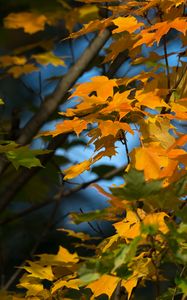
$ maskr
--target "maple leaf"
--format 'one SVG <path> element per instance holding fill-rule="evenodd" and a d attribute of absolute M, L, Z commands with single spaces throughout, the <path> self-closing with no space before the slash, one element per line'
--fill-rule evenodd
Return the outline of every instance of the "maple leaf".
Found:
<path fill-rule="evenodd" d="M 129 95 L 129 91 L 126 91 L 122 93 L 117 92 L 113 97 L 107 104 L 107 106 L 100 110 L 100 113 L 104 114 L 108 114 L 115 111 L 119 113 L 120 119 L 122 118 L 131 111 L 132 111 L 131 101 L 127 98 Z"/>
<path fill-rule="evenodd" d="M 60 134 L 65 133 L 72 132 L 74 131 L 78 135 L 85 129 L 87 128 L 87 122 L 83 120 L 76 118 L 72 119 L 74 120 L 66 120 L 56 125 L 56 129 L 52 131 L 43 132 L 39 135 L 45 136 L 52 135 L 54 137 Z"/>
<path fill-rule="evenodd" d="M 170 106 L 172 111 L 175 115 L 174 118 L 177 118 L 182 120 L 186 120 L 187 118 L 187 98 L 182 98 L 184 99 L 181 99 L 176 102 L 171 103 Z"/>
<path fill-rule="evenodd" d="M 135 17 L 131 16 L 126 16 L 128 17 L 119 17 L 113 20 L 113 22 L 118 28 L 113 30 L 113 34 L 116 33 L 120 33 L 124 31 L 129 31 L 127 32 L 132 33 L 138 29 L 145 24 L 143 23 L 138 23 L 137 19 Z"/>
<path fill-rule="evenodd" d="M 79 10 L 79 17 L 83 19 L 86 19 L 84 18 L 91 15 L 98 16 L 98 14 L 97 14 L 99 10 L 97 6 L 95 5 L 88 5 L 86 6 L 80 7 Z"/>
<path fill-rule="evenodd" d="M 147 147 L 137 148 L 131 153 L 132 160 L 137 170 L 144 171 L 144 173 L 146 180 L 151 179 L 156 179 L 160 178 L 161 169 L 164 167 L 168 166 L 168 162 L 169 160 L 163 148 L 152 145 L 152 146 Z"/>
<path fill-rule="evenodd" d="M 164 234 L 165 234 L 169 231 L 168 227 L 165 222 L 164 218 L 169 216 L 166 213 L 162 212 L 158 213 L 151 213 L 145 216 L 144 221 L 143 219 L 143 223 L 144 225 L 153 226 L 158 230 Z"/>
<path fill-rule="evenodd" d="M 129 300 L 131 296 L 133 288 L 136 287 L 136 286 L 138 282 L 138 275 L 136 271 L 134 274 L 127 279 L 123 279 L 121 282 L 121 286 L 125 288 L 127 292 L 128 296 L 127 300 L 128 299 Z"/>
<path fill-rule="evenodd" d="M 107 238 L 102 242 L 104 243 L 100 245 L 102 249 L 102 253 L 106 252 L 107 250 L 111 248 L 112 245 L 118 241 L 119 237 L 119 235 L 117 234 L 112 235 L 111 237 Z"/>
<path fill-rule="evenodd" d="M 98 126 L 101 131 L 102 137 L 110 135 L 116 136 L 118 134 L 119 130 L 127 131 L 131 133 L 133 135 L 134 133 L 129 124 L 116 121 L 107 120 L 105 121 L 100 121 L 98 122 Z"/>
<path fill-rule="evenodd" d="M 28 63 L 28 64 L 16 66 L 14 66 L 10 68 L 9 68 L 7 72 L 12 75 L 13 75 L 14 78 L 18 78 L 23 75 L 26 74 L 31 73 L 39 70 L 38 69 L 35 65 L 34 65 L 30 63 Z"/>
<path fill-rule="evenodd" d="M 89 235 L 82 232 L 74 232 L 73 230 L 60 228 L 60 229 L 57 230 L 64 232 L 68 234 L 68 236 L 75 238 L 80 239 L 83 241 L 86 241 L 92 238 L 89 236 Z"/>
<path fill-rule="evenodd" d="M 138 216 L 135 212 L 131 211 L 127 211 L 127 213 L 126 218 L 122 221 L 118 222 L 113 225 L 115 228 L 119 236 L 120 236 L 126 239 L 132 239 L 137 237 L 140 233 L 140 220 Z"/>
<path fill-rule="evenodd" d="M 117 153 L 115 145 L 116 139 L 113 135 L 109 135 L 102 137 L 98 139 L 94 142 L 95 148 L 95 152 L 101 150 L 103 148 L 105 148 L 106 149 L 102 151 L 97 154 L 94 158 L 94 160 L 97 160 L 103 157 L 104 156 L 108 156 L 110 157 L 116 154 Z M 90 136 L 92 132 L 90 132 L 89 135 Z M 97 129 L 99 130 L 98 127 Z"/>
<path fill-rule="evenodd" d="M 36 296 L 44 289 L 43 285 L 38 278 L 30 277 L 26 274 L 24 274 L 20 280 L 18 287 L 22 288 L 26 288 L 27 290 L 27 296 Z"/>
<path fill-rule="evenodd" d="M 108 19 L 100 20 L 96 20 L 92 21 L 87 24 L 84 24 L 82 29 L 80 31 L 73 33 L 71 33 L 69 37 L 72 38 L 76 38 L 82 35 L 88 34 L 88 33 L 100 30 L 102 30 L 111 25 L 112 23 L 112 21 L 109 17 Z"/>
<path fill-rule="evenodd" d="M 76 253 L 71 254 L 68 250 L 61 246 L 60 245 L 58 253 L 56 255 L 46 254 L 38 255 L 40 258 L 40 263 L 44 265 L 62 265 L 62 263 L 68 264 L 69 263 L 74 263 L 78 262 L 79 259 Z"/>
<path fill-rule="evenodd" d="M 141 172 L 131 168 L 128 172 L 128 173 L 124 175 L 125 184 L 119 187 L 114 187 L 110 188 L 110 190 L 114 196 L 115 196 L 121 199 L 121 200 L 125 199 L 130 201 L 137 200 L 145 199 L 149 199 L 151 195 L 156 194 L 160 192 L 162 188 L 162 184 L 161 180 L 145 181 L 144 175 L 143 172 Z"/>
<path fill-rule="evenodd" d="M 65 175 L 64 180 L 68 180 L 78 176 L 79 175 L 85 171 L 90 169 L 90 167 L 92 163 L 92 161 L 90 160 L 86 160 L 76 165 L 72 166 L 65 170 L 63 170 L 63 172 Z"/>
<path fill-rule="evenodd" d="M 142 136 L 143 136 L 144 143 L 153 142 L 159 142 L 161 146 L 165 149 L 167 149 L 174 143 L 175 139 L 169 132 L 173 127 L 170 123 L 170 122 L 171 121 L 166 118 L 158 116 L 154 116 L 146 119 L 139 123 L 141 127 Z"/>
<path fill-rule="evenodd" d="M 27 61 L 26 57 L 22 56 L 17 56 L 3 55 L 5 56 L 0 56 L 0 63 L 3 67 L 7 67 L 13 65 L 24 65 Z"/>
<path fill-rule="evenodd" d="M 116 40 L 114 40 L 107 50 L 107 52 L 109 52 L 105 57 L 103 63 L 109 62 L 110 61 L 114 61 L 119 54 L 130 48 L 132 48 L 134 42 L 130 34 L 126 33 L 125 35 Z"/>
<path fill-rule="evenodd" d="M 34 156 L 41 154 L 40 151 L 28 149 L 30 148 L 27 146 L 18 147 L 18 146 L 19 145 L 14 142 L 10 142 L 5 145 L 0 145 L 0 153 L 5 153 L 6 157 L 7 155 L 8 161 L 9 159 L 17 170 L 20 166 L 28 167 L 26 168 L 36 167 L 34 166 L 42 167 L 40 160 L 36 157 Z M 49 151 L 45 152 L 48 153 L 48 152 Z"/>
<path fill-rule="evenodd" d="M 40 64 L 45 65 L 52 64 L 52 65 L 57 67 L 58 66 L 65 66 L 65 64 L 63 60 L 59 57 L 55 55 L 51 52 L 45 52 L 47 53 L 43 53 L 32 55 L 32 59 L 33 58 Z"/>
<path fill-rule="evenodd" d="M 187 29 L 187 23 L 185 18 L 177 18 L 171 21 L 166 21 L 154 24 L 147 29 L 145 29 L 141 31 L 141 35 L 142 37 L 134 44 L 133 48 L 134 48 L 143 44 L 145 44 L 150 47 L 151 46 L 152 46 L 154 42 L 157 42 L 157 46 L 159 43 L 161 38 L 168 33 L 171 28 L 175 29 L 185 34 Z"/>
<path fill-rule="evenodd" d="M 25 269 L 29 274 L 28 277 L 32 277 L 42 279 L 46 279 L 50 281 L 51 281 L 55 278 L 54 277 L 51 266 L 42 266 L 35 262 L 29 261 L 28 262 L 30 266 L 25 266 L 21 268 Z"/>
<path fill-rule="evenodd" d="M 20 13 L 11 13 L 5 18 L 4 19 L 4 24 L 5 28 L 14 29 L 23 28 L 26 33 L 32 34 L 45 29 L 45 25 L 48 21 L 46 16 L 45 15 L 41 15 L 37 13 L 31 12 L 22 12 Z"/>
<path fill-rule="evenodd" d="M 104 76 L 94 76 L 96 77 L 92 77 L 91 82 L 89 82 L 83 83 L 78 85 L 75 90 L 70 97 L 71 98 L 75 96 L 82 97 L 89 95 L 93 92 L 96 92 L 97 96 L 98 97 L 104 100 L 105 100 L 109 97 L 112 97 L 114 93 L 114 87 L 117 87 L 117 84 L 115 79 L 108 79 L 108 77 Z"/>
<path fill-rule="evenodd" d="M 90 298 L 93 299 L 95 298 L 93 297 L 97 297 L 101 295 L 101 294 L 105 294 L 110 298 L 112 295 L 117 285 L 120 280 L 120 278 L 113 276 L 109 276 L 111 275 L 103 274 L 99 279 L 88 285 L 87 284 L 87 288 L 90 288 L 92 291 L 93 295 L 94 296 Z"/>
<path fill-rule="evenodd" d="M 169 108 L 169 107 L 163 99 L 158 95 L 157 96 L 157 91 L 144 93 L 145 92 L 139 91 L 136 94 L 136 99 L 137 99 L 139 103 L 136 104 L 136 106 L 140 107 L 140 105 L 144 105 L 148 107 L 153 109 L 157 107 L 165 107 Z"/>
<path fill-rule="evenodd" d="M 79 290 L 80 279 L 76 279 L 68 280 L 69 281 L 62 279 L 60 279 L 54 283 L 52 287 L 51 292 L 53 294 L 58 290 L 64 287 L 64 286 L 68 288 Z"/>

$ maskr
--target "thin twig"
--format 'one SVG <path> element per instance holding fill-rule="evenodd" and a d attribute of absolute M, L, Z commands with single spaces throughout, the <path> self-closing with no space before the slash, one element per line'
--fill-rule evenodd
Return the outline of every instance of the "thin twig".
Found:
<path fill-rule="evenodd" d="M 121 141 L 124 146 L 125 144 L 125 148 L 127 160 L 128 164 L 130 164 L 129 150 L 128 149 L 127 141 L 125 132 L 121 130 L 120 135 L 121 133 Z"/>
<path fill-rule="evenodd" d="M 166 37 L 164 34 L 163 39 L 164 55 L 165 59 L 166 67 L 167 81 L 167 85 L 169 91 L 171 87 L 170 73 L 169 66 L 168 58 L 167 47 L 167 42 Z"/>
<path fill-rule="evenodd" d="M 103 237 L 104 235 L 100 227 L 97 229 L 95 227 L 91 222 L 87 221 L 87 223 L 93 231 L 97 233 L 97 234 L 101 234 Z M 80 212 L 83 214 L 84 214 L 84 210 L 83 212 L 82 208 L 80 208 Z M 95 224 L 98 225 L 98 223 Z"/>
<path fill-rule="evenodd" d="M 36 204 L 11 217 L 8 217 L 0 222 L 0 225 L 4 225 L 11 222 L 19 219 L 33 212 L 49 205 L 53 203 L 57 200 L 63 200 L 64 197 L 67 197 L 86 188 L 92 184 L 100 181 L 101 180 L 110 178 L 117 175 L 126 168 L 126 165 L 123 166 L 118 168 L 117 168 L 109 172 L 107 172 L 104 176 L 100 177 L 98 177 L 85 183 L 83 183 L 68 190 L 64 190 L 64 187 L 61 189 L 52 197 L 47 198 L 44 202 Z"/>

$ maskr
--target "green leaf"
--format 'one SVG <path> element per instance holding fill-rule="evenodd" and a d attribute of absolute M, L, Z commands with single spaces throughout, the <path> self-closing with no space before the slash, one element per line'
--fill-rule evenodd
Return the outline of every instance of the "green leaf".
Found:
<path fill-rule="evenodd" d="M 79 224 L 83 222 L 93 221 L 96 220 L 100 220 L 98 219 L 102 220 L 105 219 L 108 215 L 108 210 L 106 209 L 102 209 L 104 210 L 97 210 L 92 212 L 84 213 L 71 213 L 71 215 L 72 219 L 75 224 Z"/>
<path fill-rule="evenodd" d="M 128 263 L 136 254 L 137 247 L 139 242 L 141 238 L 140 237 L 136 237 L 129 245 L 123 245 L 125 244 L 119 245 L 119 249 L 118 247 L 117 251 L 114 251 L 115 256 L 114 263 L 114 269 L 111 271 L 113 272 L 117 271 L 115 270 L 117 269 L 123 265 Z"/>
<path fill-rule="evenodd" d="M 11 161 L 15 168 L 17 169 L 21 166 L 28 167 L 26 168 L 37 167 L 42 167 L 40 160 L 34 156 L 33 151 L 26 146 L 18 148 L 14 149 L 16 150 L 7 151 L 6 155 L 9 161 Z"/>
<path fill-rule="evenodd" d="M 81 276 L 80 275 L 80 280 L 87 284 L 93 281 L 98 279 L 100 277 L 99 273 L 92 272 L 90 273 L 85 274 Z"/>
<path fill-rule="evenodd" d="M 117 188 L 110 188 L 111 191 L 113 195 L 118 197 L 124 200 L 124 199 L 129 200 L 136 201 L 142 199 L 148 198 L 149 196 L 159 192 L 162 188 L 161 181 L 156 180 L 147 182 L 145 181 L 143 172 L 138 171 L 134 169 L 131 169 L 124 177 L 125 181 L 125 185 L 123 187 Z"/>
<path fill-rule="evenodd" d="M 181 289 L 183 294 L 186 296 L 187 296 L 187 279 L 176 278 L 178 279 L 175 280 L 178 287 L 179 288 Z"/>
<path fill-rule="evenodd" d="M 4 102 L 1 98 L 0 100 L 0 105 L 3 105 L 4 103 Z"/>

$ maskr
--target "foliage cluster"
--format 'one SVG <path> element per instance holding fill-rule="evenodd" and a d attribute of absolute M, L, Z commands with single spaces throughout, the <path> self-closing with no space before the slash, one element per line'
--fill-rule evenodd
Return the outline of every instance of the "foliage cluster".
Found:
<path fill-rule="evenodd" d="M 73 78 L 75 69 L 70 70 L 70 77 L 64 75 L 52 96 L 46 99 L 41 106 L 39 118 L 45 120 L 57 109 L 50 103 L 70 101 L 76 97 L 76 105 L 60 113 L 60 119 L 54 130 L 39 133 L 40 138 L 45 139 L 52 135 L 52 141 L 63 140 L 73 132 L 79 137 L 87 135 L 88 145 L 94 144 L 94 151 L 90 158 L 63 170 L 64 181 L 68 181 L 91 169 L 95 163 L 106 156 L 112 159 L 117 153 L 116 141 L 124 144 L 124 154 L 127 158 L 128 164 L 122 167 L 124 182 L 121 186 L 112 186 L 109 193 L 96 183 L 95 188 L 108 198 L 109 206 L 103 210 L 82 214 L 71 214 L 75 223 L 90 222 L 96 219 L 103 219 L 112 222 L 116 234 L 104 238 L 98 245 L 86 234 L 66 230 L 66 233 L 77 240 L 76 251 L 60 246 L 57 255 L 47 254 L 38 255 L 35 261 L 30 260 L 22 267 L 25 271 L 18 285 L 21 290 L 14 293 L 2 291 L 2 298 L 13 300 L 25 299 L 36 300 L 63 299 L 106 299 L 136 299 L 139 288 L 144 289 L 150 281 L 158 299 L 186 299 L 187 295 L 187 244 L 186 191 L 187 182 L 186 169 L 187 157 L 186 150 L 187 136 L 184 129 L 179 126 L 187 121 L 187 70 L 186 55 L 187 39 L 186 0 L 123 1 L 105 0 L 82 0 L 83 5 L 73 9 L 66 1 L 60 0 L 54 5 L 42 7 L 35 4 L 32 10 L 9 13 L 3 20 L 5 29 L 23 30 L 27 34 L 31 35 L 44 30 L 46 26 L 55 26 L 62 18 L 69 33 L 68 39 L 74 39 L 96 33 L 96 37 L 79 65 L 74 65 L 79 78 L 84 70 L 77 70 L 86 61 L 90 63 L 88 56 L 93 50 L 94 65 L 101 64 L 101 60 L 97 61 L 99 50 L 104 47 L 105 42 L 110 38 L 111 42 L 106 47 L 103 62 L 103 74 L 93 77 L 90 82 L 75 84 L 76 78 L 69 82 L 69 78 Z M 32 128 L 32 119 L 29 125 L 16 137 L 16 141 L 8 139 L 1 142 L 0 151 L 3 155 L 1 163 L 1 173 L 5 172 L 9 161 L 16 168 L 23 167 L 35 169 L 45 165 L 45 159 L 53 154 L 54 147 L 39 151 L 30 149 L 28 145 L 37 133 L 42 123 Z M 8 74 L 16 78 L 38 69 L 40 64 L 66 67 L 66 59 L 55 55 L 52 49 L 53 41 L 39 41 L 38 45 L 43 49 L 42 53 L 34 54 L 30 50 L 25 54 L 26 49 L 18 48 L 10 55 L 0 56 L 1 68 Z M 132 77 L 127 74 L 117 79 L 111 71 L 113 66 L 119 66 L 128 59 L 132 67 L 144 65 L 145 69 Z M 139 137 L 139 146 L 130 152 L 128 148 L 127 134 L 134 135 L 136 131 Z M 180 47 L 174 52 L 169 51 L 170 39 L 180 41 Z M 92 255 L 84 257 L 78 253 L 81 247 L 90 248 Z M 3 211 L 9 202 L 8 195 L 0 203 Z M 65 192 L 60 190 L 54 197 L 54 201 L 59 201 Z M 115 168 L 112 172 L 103 176 L 107 177 L 118 174 L 119 170 Z M 175 270 L 173 278 L 167 269 L 167 265 Z M 76 31 L 77 25 L 83 23 L 82 28 Z M 85 183 L 76 190 L 86 187 L 89 183 Z M 174 56 L 176 64 L 171 64 Z M 100 42 L 98 48 L 93 48 Z"/>

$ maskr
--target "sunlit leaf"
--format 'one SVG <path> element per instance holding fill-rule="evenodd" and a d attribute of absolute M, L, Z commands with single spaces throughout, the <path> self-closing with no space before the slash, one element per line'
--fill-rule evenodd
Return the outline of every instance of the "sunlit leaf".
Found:
<path fill-rule="evenodd" d="M 30 273 L 28 276 L 28 277 L 32 277 L 41 279 L 45 279 L 51 281 L 55 278 L 54 277 L 51 266 L 41 266 L 40 264 L 30 261 L 28 262 L 30 266 L 25 266 L 23 267 L 26 271 Z"/>
<path fill-rule="evenodd" d="M 65 173 L 64 180 L 68 180 L 78 176 L 79 175 L 85 171 L 90 169 L 91 163 L 92 163 L 91 160 L 86 160 L 76 165 L 70 167 L 70 168 L 63 170 L 64 175 Z"/>
<path fill-rule="evenodd" d="M 59 66 L 65 66 L 65 62 L 59 57 L 55 55 L 51 52 L 44 52 L 46 53 L 36 54 L 31 56 L 40 64 L 45 65 L 51 64 L 56 67 Z"/>
<path fill-rule="evenodd" d="M 101 294 L 105 294 L 109 296 L 107 297 L 111 297 L 117 285 L 120 280 L 120 278 L 108 275 L 104 275 L 99 278 L 99 279 L 94 282 L 89 284 L 89 285 L 86 287 L 91 289 L 94 296 L 95 297 L 97 297 L 101 295 Z M 94 299 L 93 297 L 92 299 Z"/>
<path fill-rule="evenodd" d="M 41 15 L 37 13 L 31 12 L 22 12 L 20 13 L 10 13 L 4 20 L 4 25 L 6 28 L 13 29 L 23 28 L 26 33 L 32 34 L 45 29 L 45 25 L 48 21 L 46 16 L 45 15 Z"/>

